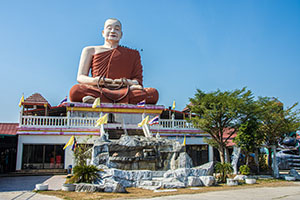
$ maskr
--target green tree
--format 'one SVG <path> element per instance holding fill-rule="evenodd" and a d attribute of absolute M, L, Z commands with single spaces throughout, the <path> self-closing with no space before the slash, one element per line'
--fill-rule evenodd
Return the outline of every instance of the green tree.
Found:
<path fill-rule="evenodd" d="M 249 157 L 250 153 L 256 152 L 257 149 L 260 148 L 263 142 L 263 135 L 258 131 L 259 127 L 259 121 L 255 115 L 258 115 L 258 112 L 252 112 L 253 114 L 245 123 L 241 124 L 237 133 L 237 136 L 232 140 L 234 141 L 236 145 L 240 147 L 244 153 L 246 157 L 246 165 L 250 164 L 249 163 Z"/>
<path fill-rule="evenodd" d="M 269 151 L 269 165 L 270 167 L 272 162 L 271 151 L 271 147 L 274 152 L 279 141 L 280 141 L 284 138 L 286 134 L 299 130 L 300 125 L 299 110 L 295 110 L 297 103 L 292 106 L 285 109 L 283 105 L 280 101 L 275 98 L 265 97 L 259 97 L 258 102 L 261 109 L 259 118 L 260 120 L 260 125 L 258 130 L 262 134 L 264 138 L 264 142 L 267 147 Z"/>
<path fill-rule="evenodd" d="M 220 155 L 220 159 L 223 164 L 225 161 L 225 151 L 227 147 L 228 140 L 237 132 L 241 124 L 245 123 L 251 115 L 252 106 L 254 104 L 252 92 L 245 88 L 238 90 L 221 92 L 220 89 L 214 92 L 206 93 L 198 89 L 197 90 L 194 98 L 190 98 L 191 105 L 189 107 L 192 113 L 194 113 L 197 115 L 191 119 L 191 121 L 195 127 L 201 129 L 209 134 L 216 145 Z M 228 160 L 225 162 L 229 162 Z"/>

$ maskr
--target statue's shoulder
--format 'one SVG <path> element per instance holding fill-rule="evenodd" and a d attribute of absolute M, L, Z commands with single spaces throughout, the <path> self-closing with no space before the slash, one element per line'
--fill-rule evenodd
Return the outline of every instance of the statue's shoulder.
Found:
<path fill-rule="evenodd" d="M 95 46 L 87 46 L 83 48 L 82 51 L 83 52 L 90 53 L 94 53 L 96 48 L 98 47 Z"/>
<path fill-rule="evenodd" d="M 124 51 L 132 54 L 139 54 L 139 51 L 136 49 L 130 48 L 126 46 L 120 46 L 122 45 L 118 46 Z"/>
<path fill-rule="evenodd" d="M 88 52 L 89 54 L 93 54 L 91 55 L 102 53 L 110 50 L 112 50 L 105 47 L 102 45 L 100 46 L 88 46 L 83 49 L 83 51 Z"/>

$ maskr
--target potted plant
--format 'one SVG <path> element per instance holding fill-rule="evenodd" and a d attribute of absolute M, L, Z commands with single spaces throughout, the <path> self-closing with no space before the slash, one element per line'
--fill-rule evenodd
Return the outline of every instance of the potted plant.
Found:
<path fill-rule="evenodd" d="M 250 174 L 250 167 L 247 165 L 243 165 L 241 166 L 240 166 L 239 170 L 241 174 L 246 176 L 245 179 L 245 183 L 248 184 L 254 184 L 256 183 L 256 179 L 252 177 L 247 176 Z"/>
<path fill-rule="evenodd" d="M 74 174 L 69 180 L 70 183 L 92 183 L 97 179 L 101 177 L 99 175 L 98 172 L 103 170 L 98 169 L 96 166 L 92 165 L 78 165 L 74 167 L 73 172 Z"/>
<path fill-rule="evenodd" d="M 254 178 L 248 177 L 245 179 L 245 183 L 248 184 L 255 184 L 256 183 L 256 179 Z"/>
<path fill-rule="evenodd" d="M 71 183 L 67 183 L 67 182 L 63 184 L 62 187 L 62 191 L 75 191 L 76 185 Z"/>
<path fill-rule="evenodd" d="M 48 184 L 36 184 L 35 186 L 35 190 L 41 191 L 45 191 L 48 190 Z"/>

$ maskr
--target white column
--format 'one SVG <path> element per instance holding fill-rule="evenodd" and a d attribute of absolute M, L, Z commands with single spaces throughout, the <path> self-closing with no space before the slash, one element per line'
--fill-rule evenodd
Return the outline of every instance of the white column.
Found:
<path fill-rule="evenodd" d="M 69 147 L 64 150 L 65 152 L 64 168 L 64 169 L 68 169 L 68 166 L 71 165 L 72 165 L 72 168 L 74 168 L 75 162 L 75 160 L 73 152 L 71 149 L 71 147 Z"/>
<path fill-rule="evenodd" d="M 209 163 L 211 161 L 213 161 L 214 154 L 213 149 L 213 148 L 210 144 L 208 147 L 208 151 L 209 157 L 208 155 L 209 159 Z"/>
<path fill-rule="evenodd" d="M 237 166 L 241 150 L 242 149 L 236 146 L 235 145 L 233 151 L 232 156 L 232 160 L 231 164 L 233 168 L 233 174 L 237 174 L 238 173 L 238 169 Z"/>
<path fill-rule="evenodd" d="M 273 176 L 273 177 L 278 178 L 280 177 L 279 169 L 278 164 L 276 158 L 276 152 L 277 154 L 276 150 L 276 146 L 274 145 L 272 145 L 272 152 L 273 150 L 272 160 Z"/>
<path fill-rule="evenodd" d="M 68 128 L 70 125 L 70 111 L 68 111 L 67 114 L 67 124 L 66 124 Z"/>
<path fill-rule="evenodd" d="M 20 113 L 19 122 L 19 126 L 22 126 L 22 120 L 23 114 L 23 110 L 21 110 Z"/>
<path fill-rule="evenodd" d="M 21 170 L 22 161 L 23 147 L 23 143 L 22 136 L 19 135 L 18 137 L 18 141 L 17 154 L 16 170 Z"/>
<path fill-rule="evenodd" d="M 175 118 L 175 114 L 173 112 L 172 117 L 172 127 L 170 128 L 175 128 L 175 121 L 174 123 Z"/>

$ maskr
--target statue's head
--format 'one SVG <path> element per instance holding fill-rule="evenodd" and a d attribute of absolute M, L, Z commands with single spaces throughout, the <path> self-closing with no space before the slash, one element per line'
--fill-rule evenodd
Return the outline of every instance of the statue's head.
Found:
<path fill-rule="evenodd" d="M 110 18 L 105 21 L 104 28 L 102 32 L 102 36 L 104 37 L 106 41 L 115 42 L 119 42 L 119 41 L 121 38 L 123 33 L 122 32 L 122 26 L 119 20 L 114 18 Z"/>

